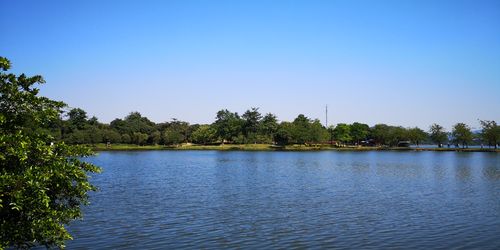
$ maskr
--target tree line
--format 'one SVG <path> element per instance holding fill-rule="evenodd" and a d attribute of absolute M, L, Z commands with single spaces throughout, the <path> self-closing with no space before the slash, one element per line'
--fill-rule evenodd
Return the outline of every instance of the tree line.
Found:
<path fill-rule="evenodd" d="M 351 124 L 341 123 L 326 127 L 317 119 L 311 119 L 300 113 L 292 122 L 285 121 L 279 122 L 276 115 L 271 113 L 263 114 L 256 108 L 247 109 L 242 115 L 225 109 L 218 111 L 212 124 L 193 124 L 175 119 L 169 122 L 155 123 L 143 116 L 138 112 L 132 112 L 122 119 L 117 118 L 108 124 L 102 123 L 95 117 L 88 118 L 87 113 L 79 108 L 72 108 L 60 120 L 51 126 L 54 137 L 69 144 L 117 143 L 143 145 L 177 145 L 183 143 L 192 143 L 205 145 L 230 143 L 237 144 L 251 144 L 255 143 L 283 145 L 298 144 L 331 144 L 335 146 L 357 145 L 366 146 L 397 146 L 402 142 L 410 143 L 416 145 L 432 143 L 442 147 L 446 144 L 456 146 L 467 147 L 472 144 L 478 144 L 497 148 L 500 138 L 500 129 L 496 121 L 480 120 L 481 128 L 481 133 L 474 133 L 469 125 L 462 123 L 458 123 L 453 126 L 452 131 L 446 131 L 440 124 L 432 124 L 427 131 L 417 127 L 406 128 L 401 126 L 393 126 L 385 124 L 377 124 L 371 127 L 367 124 L 355 122 Z"/>

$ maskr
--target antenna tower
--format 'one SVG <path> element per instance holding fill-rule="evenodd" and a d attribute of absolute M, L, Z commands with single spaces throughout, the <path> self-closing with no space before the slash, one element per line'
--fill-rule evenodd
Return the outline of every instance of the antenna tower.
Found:
<path fill-rule="evenodd" d="M 326 119 L 325 123 L 325 127 L 328 128 L 328 107 L 326 104 L 325 109 L 325 115 Z"/>

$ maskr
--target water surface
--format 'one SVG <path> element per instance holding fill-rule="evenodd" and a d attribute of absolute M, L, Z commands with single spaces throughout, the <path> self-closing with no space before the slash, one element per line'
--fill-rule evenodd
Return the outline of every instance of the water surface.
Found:
<path fill-rule="evenodd" d="M 341 152 L 333 151 L 311 152 L 232 152 L 210 151 L 145 151 L 141 152 L 103 152 L 89 160 L 103 168 L 103 173 L 92 178 L 92 182 L 100 187 L 100 191 L 91 195 L 91 205 L 84 209 L 84 220 L 72 223 L 69 228 L 75 239 L 67 243 L 69 249 L 93 249 L 152 248 L 163 249 L 204 248 L 208 249 L 235 248 L 257 249 L 262 248 L 332 248 L 369 249 L 392 248 L 421 249 L 500 249 L 500 155 L 496 153 L 424 152 Z"/>

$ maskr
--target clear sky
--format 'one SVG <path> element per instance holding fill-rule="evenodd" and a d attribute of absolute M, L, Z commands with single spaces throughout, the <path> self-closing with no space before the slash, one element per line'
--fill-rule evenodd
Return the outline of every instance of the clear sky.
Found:
<path fill-rule="evenodd" d="M 324 106 L 329 105 L 329 123 L 360 121 L 372 125 L 379 123 L 426 128 L 435 122 L 450 128 L 455 122 L 465 122 L 477 129 L 479 119 L 500 120 L 500 1 L 461 0 L 375 1 L 256 1 L 46 1 L 0 0 L 0 55 L 9 58 L 15 73 L 42 74 L 48 82 L 42 88 L 42 95 L 64 101 L 72 107 L 80 107 L 104 122 L 123 117 L 132 111 L 138 111 L 158 123 L 175 118 L 195 123 L 212 123 L 217 111 L 224 108 L 241 113 L 251 107 L 260 107 L 260 112 L 274 112 L 280 120 L 291 120 L 300 113 L 324 121 Z"/>

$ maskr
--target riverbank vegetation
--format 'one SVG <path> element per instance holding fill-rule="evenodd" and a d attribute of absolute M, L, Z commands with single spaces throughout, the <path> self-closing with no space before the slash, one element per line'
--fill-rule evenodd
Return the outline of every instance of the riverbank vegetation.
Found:
<path fill-rule="evenodd" d="M 117 118 L 109 124 L 102 123 L 95 117 L 88 118 L 87 114 L 83 109 L 75 108 L 70 110 L 55 123 L 53 123 L 50 130 L 54 137 L 69 144 L 87 144 L 91 145 L 106 144 L 108 148 L 115 144 L 127 144 L 141 146 L 163 146 L 171 148 L 181 145 L 197 145 L 212 146 L 229 144 L 238 145 L 265 144 L 274 148 L 295 145 L 321 145 L 331 147 L 392 147 L 427 144 L 434 144 L 439 147 L 454 148 L 467 148 L 471 145 L 481 145 L 485 148 L 497 148 L 500 138 L 500 128 L 495 121 L 479 120 L 483 130 L 473 132 L 468 124 L 458 123 L 454 125 L 452 131 L 446 131 L 440 124 L 432 124 L 427 131 L 417 127 L 409 127 L 395 126 L 384 124 L 377 124 L 373 126 L 357 122 L 351 124 L 341 123 L 326 127 L 318 120 L 309 118 L 301 113 L 292 121 L 279 121 L 276 115 L 271 113 L 261 114 L 258 108 L 252 108 L 246 111 L 242 115 L 225 109 L 218 111 L 212 124 L 193 124 L 175 119 L 169 122 L 155 123 L 143 116 L 138 112 L 132 112 L 124 118 Z"/>
<path fill-rule="evenodd" d="M 136 151 L 159 150 L 206 150 L 229 151 L 323 151 L 327 150 L 340 151 L 412 151 L 427 151 L 448 152 L 452 151 L 457 152 L 500 152 L 500 149 L 490 148 L 484 148 L 472 147 L 468 148 L 442 147 L 443 148 L 435 147 L 398 147 L 376 146 L 344 146 L 340 147 L 328 144 L 303 145 L 282 145 L 284 146 L 267 144 L 230 144 L 208 145 L 185 143 L 174 145 L 149 145 L 121 144 L 109 144 L 100 143 L 92 145 L 86 145 L 96 151 Z"/>

